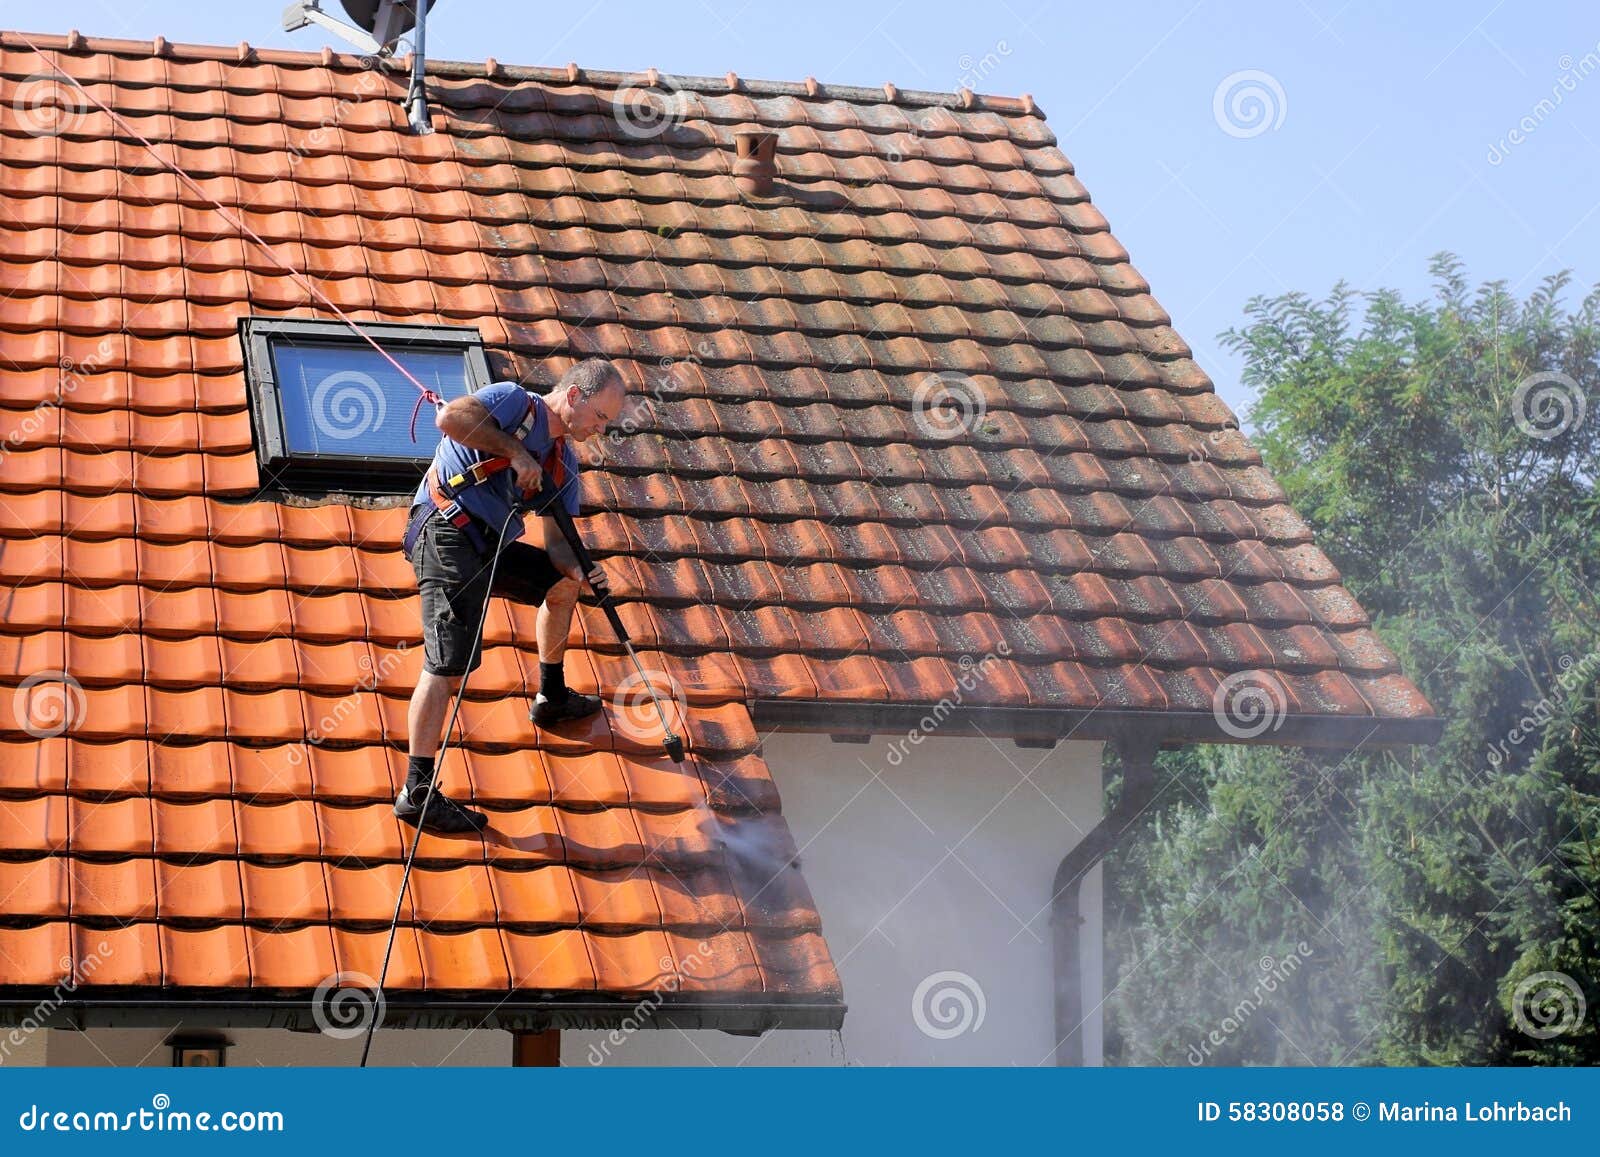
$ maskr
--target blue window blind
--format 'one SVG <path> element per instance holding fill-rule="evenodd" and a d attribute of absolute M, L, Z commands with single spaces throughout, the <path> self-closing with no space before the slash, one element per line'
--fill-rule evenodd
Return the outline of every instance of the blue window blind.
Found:
<path fill-rule="evenodd" d="M 429 405 L 417 417 L 415 443 L 410 438 L 411 417 L 419 396 L 416 387 L 372 348 L 295 341 L 282 335 L 271 342 L 275 381 L 278 389 L 287 451 L 291 454 L 367 456 L 401 460 L 429 459 L 440 437 Z M 471 392 L 466 359 L 462 351 L 410 350 L 388 346 L 389 352 L 422 383 L 447 400 Z"/>

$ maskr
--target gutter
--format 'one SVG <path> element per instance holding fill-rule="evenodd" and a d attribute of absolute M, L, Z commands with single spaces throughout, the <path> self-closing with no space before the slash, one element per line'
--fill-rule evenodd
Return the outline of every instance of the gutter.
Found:
<path fill-rule="evenodd" d="M 429 1030 L 490 1028 L 514 1032 L 540 1032 L 552 1029 L 716 1029 L 736 1035 L 757 1035 L 773 1029 L 841 1029 L 846 1009 L 844 1004 L 802 999 L 719 1000 L 663 998 L 663 994 L 641 993 L 637 999 L 511 1000 L 491 994 L 461 999 L 419 997 L 409 994 L 386 995 L 380 1028 Z M 197 991 L 190 997 L 167 995 L 144 997 L 137 989 L 104 998 L 68 999 L 42 1017 L 39 1010 L 60 998 L 59 990 L 32 986 L 0 989 L 0 1029 L 30 1025 L 80 1031 L 98 1028 L 169 1028 L 180 1018 L 187 1029 L 270 1028 L 309 1032 L 321 1032 L 310 994 L 279 999 L 214 991 Z"/>
<path fill-rule="evenodd" d="M 1116 804 L 1060 861 L 1053 880 L 1051 911 L 1054 953 L 1056 1055 L 1058 1066 L 1084 1066 L 1088 1064 L 1082 1037 L 1084 1019 L 1080 932 L 1083 921 L 1080 904 L 1082 879 L 1124 836 L 1149 805 L 1154 795 L 1154 760 L 1158 746 L 1148 735 L 1113 742 L 1121 757 L 1124 773 L 1123 789 Z"/>
<path fill-rule="evenodd" d="M 756 729 L 828 733 L 846 737 L 915 732 L 1010 738 L 1029 744 L 1052 744 L 1061 740 L 1118 741 L 1131 734 L 1149 737 L 1159 746 L 1201 743 L 1222 743 L 1348 749 L 1401 747 L 1433 744 L 1440 738 L 1445 721 L 1440 717 L 1381 717 L 1366 715 L 1321 715 L 1286 713 L 1275 716 L 1258 731 L 1225 730 L 1217 712 L 1080 708 L 1048 708 L 953 705 L 949 699 L 936 703 L 882 703 L 766 698 L 749 702 Z"/>

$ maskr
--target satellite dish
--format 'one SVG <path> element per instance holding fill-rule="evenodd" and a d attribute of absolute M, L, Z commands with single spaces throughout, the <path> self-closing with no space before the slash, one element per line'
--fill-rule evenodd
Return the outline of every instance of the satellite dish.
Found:
<path fill-rule="evenodd" d="M 390 46 L 416 26 L 416 0 L 340 0 L 347 15 L 357 26 L 370 33 L 381 46 Z M 427 9 L 430 13 L 437 0 L 427 0 Z"/>

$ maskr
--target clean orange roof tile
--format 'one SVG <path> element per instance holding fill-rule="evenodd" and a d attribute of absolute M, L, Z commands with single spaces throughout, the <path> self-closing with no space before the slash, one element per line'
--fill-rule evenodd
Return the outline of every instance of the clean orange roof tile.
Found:
<path fill-rule="evenodd" d="M 331 930 L 334 946 L 335 959 L 338 971 L 377 979 L 381 971 L 389 938 L 387 930 L 365 931 L 334 926 Z M 419 990 L 423 987 L 422 965 L 416 934 L 412 928 L 403 925 L 395 931 L 386 984 L 388 989 Z"/>
<path fill-rule="evenodd" d="M 598 988 L 614 992 L 643 992 L 662 988 L 674 976 L 676 964 L 669 942 L 659 929 L 611 935 L 585 931 L 583 935 L 596 973 Z"/>
<path fill-rule="evenodd" d="M 295 646 L 289 638 L 258 639 L 249 641 L 224 638 L 220 640 L 222 672 L 222 682 L 229 687 L 250 691 L 280 689 L 298 685 L 300 677 Z"/>
<path fill-rule="evenodd" d="M 244 912 L 240 883 L 240 865 L 235 859 L 188 863 L 157 860 L 156 866 L 158 917 L 166 922 L 242 921 Z"/>
<path fill-rule="evenodd" d="M 72 941 L 73 964 L 72 973 L 79 986 L 154 987 L 162 984 L 163 974 L 157 925 L 150 923 L 136 923 L 117 927 L 90 927 L 74 923 Z M 153 901 L 154 889 L 151 884 L 145 892 Z"/>
<path fill-rule="evenodd" d="M 227 730 L 234 738 L 283 742 L 305 740 L 306 726 L 301 695 L 291 690 L 256 692 L 227 688 L 222 693 Z"/>
<path fill-rule="evenodd" d="M 418 922 L 429 927 L 457 925 L 488 925 L 496 922 L 496 909 L 487 867 L 481 863 L 472 863 L 449 869 L 414 868 L 410 881 L 410 892 Z"/>
<path fill-rule="evenodd" d="M 559 827 L 556 808 L 549 806 L 536 805 L 521 807 L 512 811 L 492 813 L 490 825 L 484 833 L 483 846 L 490 862 L 514 867 L 560 861 L 566 858 L 567 848 Z"/>
<path fill-rule="evenodd" d="M 64 921 L 51 921 L 24 928 L 0 927 L 0 972 L 11 985 L 53 986 L 65 980 L 70 972 L 71 952 L 70 925 Z M 61 962 L 65 958 L 69 963 L 69 968 L 63 968 Z"/>
<path fill-rule="evenodd" d="M 505 953 L 496 930 L 489 927 L 462 932 L 431 931 L 420 926 L 417 933 L 426 988 L 431 991 L 450 990 L 504 990 L 510 986 Z"/>
<path fill-rule="evenodd" d="M 5 908 L 8 913 L 20 918 L 61 919 L 68 915 L 68 879 L 65 858 L 47 856 L 41 858 L 19 861 L 0 861 L 0 897 L 5 897 Z"/>
<path fill-rule="evenodd" d="M 66 635 L 65 640 L 65 667 L 81 684 L 88 685 L 140 682 L 145 676 L 141 637 L 132 631 L 106 636 Z"/>
<path fill-rule="evenodd" d="M 239 855 L 264 860 L 316 858 L 322 851 L 317 822 L 317 807 L 308 801 L 294 801 L 282 804 L 242 803 L 235 810 L 239 836 Z"/>
<path fill-rule="evenodd" d="M 221 681 L 222 668 L 221 653 L 217 636 L 207 634 L 175 639 L 169 639 L 148 635 L 138 636 L 143 652 L 144 679 L 149 683 L 163 686 L 192 688 L 198 685 L 216 684 Z"/>
<path fill-rule="evenodd" d="M 145 689 L 135 683 L 112 687 L 83 689 L 82 693 L 69 695 L 70 726 L 66 728 L 76 738 L 92 740 L 111 740 L 144 735 L 147 727 Z M 39 683 L 32 688 L 28 706 L 34 726 L 47 734 L 60 728 L 67 717 L 62 715 L 57 696 L 59 684 L 54 688 L 48 683 Z"/>
<path fill-rule="evenodd" d="M 306 749 L 310 768 L 312 789 L 317 799 L 339 803 L 392 799 L 404 778 L 404 765 L 391 759 L 390 749 L 380 745 L 346 748 L 308 745 Z"/>
<path fill-rule="evenodd" d="M 253 985 L 257 988 L 293 990 L 314 989 L 336 972 L 334 944 L 328 925 L 309 925 L 291 929 L 267 929 L 251 926 L 246 931 Z"/>
<path fill-rule="evenodd" d="M 234 805 L 229 799 L 212 799 L 195 802 L 157 798 L 152 802 L 156 854 L 176 860 L 186 861 L 216 857 L 234 857 L 240 852 Z"/>
<path fill-rule="evenodd" d="M 211 929 L 191 930 L 163 924 L 158 926 L 160 949 L 166 983 L 173 987 L 246 988 L 252 983 L 244 927 L 228 923 Z"/>
<path fill-rule="evenodd" d="M 227 743 L 182 744 L 167 742 L 149 744 L 150 791 L 156 796 L 170 798 L 219 796 L 228 794 L 233 784 Z"/>
<path fill-rule="evenodd" d="M 301 685 L 308 689 L 327 693 L 342 694 L 362 685 L 370 685 L 373 674 L 372 650 L 363 638 L 334 643 L 318 643 L 301 640 L 294 644 L 299 665 Z"/>
<path fill-rule="evenodd" d="M 31 799 L 7 801 L 0 808 L 0 845 L 13 853 L 46 853 L 66 850 L 69 826 L 68 818 L 69 802 L 65 795 L 47 795 Z"/>
<path fill-rule="evenodd" d="M 599 930 L 624 930 L 642 927 L 659 927 L 662 922 L 662 911 L 649 875 L 642 867 L 597 870 L 579 869 L 572 872 L 583 927 Z"/>
<path fill-rule="evenodd" d="M 409 844 L 411 829 L 406 829 L 406 843 L 402 844 L 402 827 L 392 814 L 392 800 L 376 804 L 348 807 L 319 804 L 315 807 L 315 818 L 319 828 L 322 853 L 333 861 L 357 863 L 402 859 Z M 475 838 L 471 846 L 480 846 Z"/>
<path fill-rule="evenodd" d="M 0 796 L 36 796 L 42 794 L 58 794 L 66 792 L 67 754 L 67 739 L 58 737 L 37 739 L 24 733 L 20 738 L 0 739 Z"/>
<path fill-rule="evenodd" d="M 606 752 L 592 752 L 580 755 L 565 755 L 552 752 L 545 756 L 552 799 L 564 805 L 579 807 L 626 806 L 630 799 L 626 780 L 616 756 Z"/>
<path fill-rule="evenodd" d="M 578 924 L 581 914 L 571 872 L 565 865 L 553 864 L 529 868 L 508 866 L 498 861 L 490 868 L 490 880 L 493 888 L 500 924 L 528 927 Z"/>
<path fill-rule="evenodd" d="M 216 687 L 202 687 L 185 691 L 163 689 L 151 686 L 146 689 L 147 729 L 152 740 L 159 742 L 175 739 L 180 741 L 225 738 L 231 733 L 224 715 L 223 691 Z"/>
<path fill-rule="evenodd" d="M 67 788 L 75 795 L 112 796 L 135 794 L 144 795 L 150 791 L 150 758 L 146 740 L 133 739 L 101 744 L 74 740 L 68 742 Z"/>
<path fill-rule="evenodd" d="M 583 933 L 574 929 L 563 929 L 546 932 L 525 932 L 504 928 L 501 938 L 509 965 L 511 986 L 517 989 L 538 992 L 594 991 L 596 985 L 596 976 Z"/>
<path fill-rule="evenodd" d="M 72 914 L 75 920 L 117 921 L 153 920 L 157 913 L 157 889 L 154 859 L 136 857 L 109 862 L 78 859 L 59 860 L 66 868 L 69 880 Z"/>
<path fill-rule="evenodd" d="M 597 811 L 582 811 L 552 808 L 565 847 L 566 859 L 572 863 L 598 867 L 625 866 L 642 862 L 646 851 L 632 812 L 625 808 L 608 808 Z"/>
<path fill-rule="evenodd" d="M 448 758 L 445 767 L 455 785 L 461 784 L 463 774 L 470 787 L 471 800 L 480 805 L 521 806 L 531 803 L 548 803 L 553 798 L 546 758 L 538 750 L 523 750 L 501 753 L 462 750 Z"/>
<path fill-rule="evenodd" d="M 302 692 L 300 698 L 307 722 L 305 738 L 309 744 L 381 744 L 384 739 L 384 722 L 379 697 L 371 692 L 351 691 L 339 696 L 325 695 Z"/>
<path fill-rule="evenodd" d="M 308 754 L 305 744 L 284 743 L 261 747 L 233 744 L 229 746 L 234 794 L 243 801 L 264 803 L 276 803 L 307 796 L 309 792 Z"/>
<path fill-rule="evenodd" d="M 149 856 L 154 852 L 154 841 L 151 816 L 151 801 L 144 796 L 113 801 L 96 801 L 74 798 L 69 801 L 70 831 L 70 847 L 74 854 Z"/>
<path fill-rule="evenodd" d="M 412 894 L 408 885 L 402 900 L 399 893 L 403 866 L 397 862 L 363 866 L 346 866 L 328 863 L 325 870 L 329 918 L 341 925 L 387 925 L 395 916 L 398 899 L 400 919 L 409 923 L 415 919 Z"/>

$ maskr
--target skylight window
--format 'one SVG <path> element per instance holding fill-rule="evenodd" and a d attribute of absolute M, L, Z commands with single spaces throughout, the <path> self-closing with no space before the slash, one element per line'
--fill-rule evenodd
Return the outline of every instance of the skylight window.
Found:
<path fill-rule="evenodd" d="M 430 405 L 417 414 L 414 443 L 410 431 L 419 391 L 390 362 L 341 322 L 248 318 L 240 323 L 258 455 L 264 483 L 289 488 L 395 492 L 414 486 L 431 457 L 439 437 Z M 362 323 L 362 327 L 414 377 L 447 401 L 488 384 L 489 375 L 480 335 L 475 328 Z"/>

